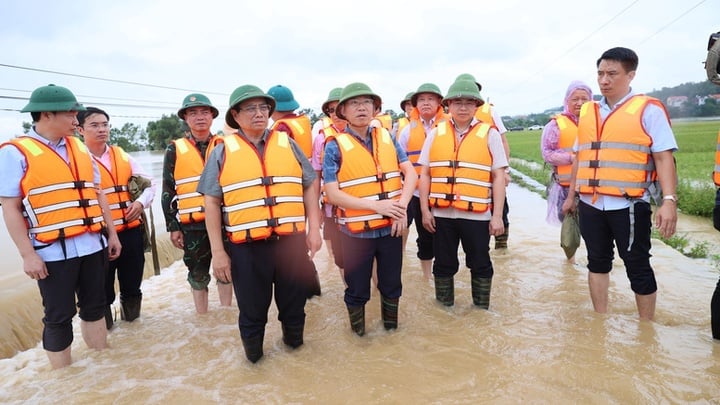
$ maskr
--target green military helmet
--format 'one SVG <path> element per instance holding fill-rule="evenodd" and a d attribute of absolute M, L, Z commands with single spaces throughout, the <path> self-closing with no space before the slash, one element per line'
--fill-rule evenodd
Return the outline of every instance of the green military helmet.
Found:
<path fill-rule="evenodd" d="M 478 88 L 478 92 L 482 90 L 482 85 L 478 82 L 477 81 L 473 75 L 468 73 L 461 73 L 455 80 L 455 81 L 462 80 L 469 80 L 475 83 Z"/>
<path fill-rule="evenodd" d="M 416 107 L 417 105 L 417 99 L 421 93 L 429 93 L 437 95 L 442 102 L 443 95 L 439 87 L 432 83 L 424 83 L 418 87 L 417 91 L 415 91 L 412 97 L 411 101 L 413 106 Z"/>
<path fill-rule="evenodd" d="M 476 101 L 478 106 L 484 105 L 484 101 L 481 96 L 475 82 L 470 80 L 461 80 L 455 81 L 450 87 L 447 94 L 442 101 L 444 106 L 448 106 L 448 101 L 455 99 L 471 99 Z"/>
<path fill-rule="evenodd" d="M 404 107 L 405 103 L 410 102 L 412 103 L 412 98 L 414 94 L 414 92 L 408 92 L 405 97 L 401 100 L 400 104 L 401 110 L 405 111 L 404 110 Z"/>
<path fill-rule="evenodd" d="M 336 112 L 337 116 L 342 119 L 347 119 L 338 111 L 343 104 L 350 99 L 361 96 L 366 96 L 371 97 L 374 101 L 375 110 L 380 110 L 382 105 L 382 101 L 380 97 L 372 91 L 368 85 L 359 82 L 355 82 L 348 85 L 343 88 Z"/>
<path fill-rule="evenodd" d="M 329 116 L 326 109 L 327 109 L 328 104 L 335 101 L 339 101 L 341 96 L 342 90 L 344 90 L 340 87 L 336 87 L 338 88 L 333 88 L 329 93 L 327 99 L 322 105 L 321 109 L 325 114 Z"/>
<path fill-rule="evenodd" d="M 20 112 L 44 112 L 67 111 L 85 111 L 86 109 L 83 105 L 78 102 L 74 94 L 68 89 L 61 86 L 57 86 L 53 84 L 37 88 L 32 92 L 28 104 Z"/>
<path fill-rule="evenodd" d="M 233 117 L 231 111 L 236 106 L 244 101 L 254 98 L 264 98 L 270 106 L 269 116 L 273 113 L 275 109 L 276 103 L 275 99 L 262 91 L 259 87 L 252 85 L 244 85 L 235 89 L 232 93 L 229 99 L 229 107 L 225 119 L 227 125 L 234 129 L 238 129 L 239 126 Z"/>
<path fill-rule="evenodd" d="M 185 112 L 188 108 L 195 107 L 200 107 L 202 106 L 210 108 L 212 112 L 213 118 L 217 117 L 219 113 L 218 109 L 213 106 L 210 101 L 205 95 L 198 93 L 193 93 L 185 97 L 183 101 L 182 106 L 177 112 L 178 117 L 184 120 Z"/>
<path fill-rule="evenodd" d="M 299 108 L 299 103 L 296 101 L 292 92 L 288 87 L 280 85 L 276 85 L 268 90 L 267 94 L 276 100 L 276 110 L 285 112 L 288 111 L 293 111 Z"/>

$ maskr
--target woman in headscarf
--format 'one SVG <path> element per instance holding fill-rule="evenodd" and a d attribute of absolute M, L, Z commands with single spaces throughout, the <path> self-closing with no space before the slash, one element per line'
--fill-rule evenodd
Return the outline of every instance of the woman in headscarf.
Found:
<path fill-rule="evenodd" d="M 563 112 L 553 117 L 544 127 L 541 143 L 542 156 L 546 163 L 553 166 L 553 174 L 547 189 L 547 212 L 546 221 L 553 225 L 560 225 L 564 218 L 562 211 L 562 205 L 567 197 L 572 167 L 575 157 L 573 146 L 577 137 L 577 125 L 581 107 L 584 103 L 592 100 L 592 91 L 588 85 L 580 81 L 572 81 L 568 87 L 565 95 Z M 574 262 L 574 248 L 569 251 L 565 250 L 569 262 Z"/>

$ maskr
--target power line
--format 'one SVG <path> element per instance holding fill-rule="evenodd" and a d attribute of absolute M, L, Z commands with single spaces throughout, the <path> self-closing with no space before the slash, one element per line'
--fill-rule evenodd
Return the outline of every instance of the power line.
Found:
<path fill-rule="evenodd" d="M 563 53 L 557 57 L 553 58 L 554 62 L 550 63 L 546 65 L 540 69 L 535 71 L 533 77 L 540 73 L 544 71 L 548 68 L 553 65 L 562 58 L 577 48 L 612 22 L 624 13 L 633 6 L 641 0 L 634 0 L 631 4 L 627 6 L 604 23 L 567 50 Z M 521 82 L 514 88 L 509 91 L 511 93 L 520 88 L 532 79 L 529 76 L 525 81 Z"/>
<path fill-rule="evenodd" d="M 128 104 L 109 103 L 97 102 L 87 102 L 83 100 L 80 100 L 81 104 L 89 104 L 103 106 L 123 107 L 130 108 L 160 109 L 165 110 L 174 110 L 174 108 L 169 106 L 154 106 L 150 105 Z M 24 97 L 8 96 L 0 95 L 0 99 L 29 100 L 29 97 Z"/>
<path fill-rule="evenodd" d="M 649 40 L 659 33 L 663 31 L 670 26 L 686 15 L 706 1 L 707 0 L 702 0 L 696 4 L 665 25 L 659 29 L 654 33 L 640 42 L 639 44 L 642 44 Z"/>
<path fill-rule="evenodd" d="M 76 94 L 77 97 L 82 97 L 111 100 L 121 101 L 144 102 L 154 103 L 161 104 L 166 104 L 174 106 L 179 104 L 176 102 L 159 101 L 140 99 L 122 98 L 102 96 Z M 5 88 L 0 88 L 0 91 L 9 91 L 27 93 L 32 93 L 32 90 L 24 90 Z"/>
<path fill-rule="evenodd" d="M 15 69 L 25 70 L 38 72 L 55 74 L 74 77 L 110 82 L 146 87 L 174 90 L 189 92 L 194 93 L 192 92 L 228 96 L 230 94 L 190 89 L 180 88 L 168 86 L 155 85 L 151 84 L 129 81 L 103 78 L 99 77 L 62 72 L 44 69 L 13 65 L 0 63 L 0 67 L 5 67 Z"/>

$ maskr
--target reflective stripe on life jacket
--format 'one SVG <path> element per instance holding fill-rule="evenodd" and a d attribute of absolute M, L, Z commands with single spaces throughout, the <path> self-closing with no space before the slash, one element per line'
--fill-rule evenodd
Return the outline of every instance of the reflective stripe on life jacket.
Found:
<path fill-rule="evenodd" d="M 110 168 L 105 167 L 99 158 L 93 156 L 99 168 L 101 176 L 101 189 L 106 195 L 111 212 L 113 223 L 117 232 L 137 227 L 142 222 L 138 219 L 128 223 L 126 219 L 126 210 L 132 203 L 128 189 L 128 183 L 132 173 L 129 157 L 123 149 L 117 146 L 109 146 L 108 151 L 110 158 Z"/>
<path fill-rule="evenodd" d="M 438 124 L 436 135 L 430 148 L 429 163 L 431 181 L 429 198 L 431 207 L 447 208 L 451 206 L 458 209 L 474 212 L 483 212 L 492 208 L 492 157 L 488 145 L 488 136 L 491 126 L 486 123 L 478 123 L 458 142 L 454 127 L 450 121 L 444 121 Z"/>
<path fill-rule="evenodd" d="M 580 193 L 585 194 L 618 196 L 629 198 L 640 198 L 656 178 L 655 168 L 651 150 L 652 138 L 645 132 L 642 122 L 642 115 L 647 105 L 654 104 L 664 109 L 663 105 L 656 99 L 638 95 L 630 98 L 608 115 L 604 122 L 601 121 L 598 102 L 584 103 L 581 110 L 578 128 L 578 159 L 577 188 Z"/>
<path fill-rule="evenodd" d="M 199 151 L 195 145 L 186 137 L 174 140 L 176 148 L 176 158 L 174 174 L 176 191 L 178 202 L 178 212 L 180 223 L 185 224 L 203 222 L 205 218 L 204 207 L 204 197 L 196 191 L 198 182 L 204 168 L 205 162 L 216 145 L 222 142 L 222 138 L 212 136 L 208 141 L 208 146 L 204 156 L 201 156 Z"/>
<path fill-rule="evenodd" d="M 410 124 L 410 131 L 406 151 L 408 158 L 413 165 L 417 174 L 420 175 L 422 165 L 418 164 L 418 160 L 424 143 L 427 136 L 422 120 L 416 108 L 411 116 Z M 449 116 L 443 111 L 442 107 L 439 107 L 433 119 L 434 121 L 433 127 L 437 126 L 438 123 L 449 118 Z"/>
<path fill-rule="evenodd" d="M 308 159 L 311 159 L 312 155 L 312 128 L 310 120 L 306 115 L 302 114 L 294 117 L 281 118 L 273 123 L 272 130 L 276 130 L 281 123 L 285 124 L 290 130 L 289 136 L 298 144 Z"/>
<path fill-rule="evenodd" d="M 355 197 L 372 200 L 399 199 L 402 187 L 397 152 L 391 136 L 385 128 L 373 128 L 371 132 L 373 151 L 369 151 L 360 141 L 350 134 L 344 133 L 339 134 L 335 137 L 340 151 L 341 163 L 337 176 L 339 189 Z M 385 227 L 392 224 L 391 220 L 374 211 L 345 208 L 340 207 L 338 211 L 338 223 L 345 225 L 350 232 L 357 233 Z"/>
<path fill-rule="evenodd" d="M 559 129 L 558 148 L 569 153 L 573 153 L 573 148 L 577 136 L 578 128 L 576 123 L 570 118 L 562 114 L 558 114 L 554 118 Z M 568 163 L 570 164 L 557 166 L 557 176 L 559 184 L 566 187 L 570 185 L 570 181 L 572 172 L 572 163 Z"/>
<path fill-rule="evenodd" d="M 240 243 L 266 239 L 274 234 L 281 235 L 305 233 L 305 216 L 302 180 L 302 166 L 297 160 L 292 150 L 288 134 L 284 132 L 271 131 L 266 140 L 265 150 L 262 159 L 259 155 L 255 146 L 245 139 L 237 135 L 225 136 L 225 159 L 219 175 L 219 183 L 223 191 L 223 223 L 230 240 L 234 243 Z"/>
<path fill-rule="evenodd" d="M 42 243 L 50 243 L 89 232 L 99 232 L 102 228 L 102 212 L 98 202 L 96 189 L 94 183 L 94 173 L 92 159 L 85 145 L 77 137 L 65 137 L 68 157 L 68 162 L 46 145 L 35 139 L 28 137 L 13 138 L 9 143 L 17 147 L 27 160 L 27 170 L 21 181 L 23 214 L 29 233 Z"/>

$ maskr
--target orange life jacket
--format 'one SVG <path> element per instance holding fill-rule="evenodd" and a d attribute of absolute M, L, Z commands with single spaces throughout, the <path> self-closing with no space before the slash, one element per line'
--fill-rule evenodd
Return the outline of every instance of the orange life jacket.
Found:
<path fill-rule="evenodd" d="M 339 133 L 333 122 L 330 118 L 326 117 L 323 120 L 323 127 L 322 129 L 324 138 L 326 144 L 328 139 L 333 138 Z M 324 187 L 324 183 L 321 183 L 321 195 L 323 203 L 329 203 Z M 319 162 L 322 167 L 324 156 L 325 148 L 323 147 L 320 152 L 319 158 Z"/>
<path fill-rule="evenodd" d="M 400 136 L 398 135 L 401 134 L 403 129 L 409 124 L 410 120 L 406 117 L 399 117 L 397 121 L 397 127 L 396 136 Z"/>
<path fill-rule="evenodd" d="M 300 147 L 309 160 L 312 156 L 312 128 L 310 120 L 305 114 L 292 117 L 282 118 L 274 122 L 272 129 L 275 130 L 282 123 L 291 129 L 289 135 L 290 135 Z"/>
<path fill-rule="evenodd" d="M 345 133 L 338 134 L 335 138 L 339 147 L 341 163 L 337 176 L 339 189 L 355 197 L 371 200 L 399 199 L 402 187 L 397 154 L 392 138 L 388 131 L 383 128 L 373 128 L 371 133 L 373 149 L 372 153 L 358 140 L 352 135 Z M 392 224 L 390 219 L 370 210 L 361 210 L 339 207 L 338 212 L 338 223 L 346 225 L 350 232 L 357 233 L 385 227 Z"/>
<path fill-rule="evenodd" d="M 219 176 L 219 183 L 223 191 L 223 223 L 230 240 L 234 243 L 240 243 L 266 239 L 273 234 L 286 235 L 305 232 L 305 214 L 303 198 L 302 169 L 292 150 L 288 133 L 272 130 L 266 140 L 265 150 L 262 159 L 258 154 L 257 149 L 247 140 L 237 135 L 226 136 L 224 141 L 225 147 L 225 158 Z"/>
<path fill-rule="evenodd" d="M 384 128 L 389 131 L 392 129 L 392 118 L 390 114 L 386 113 L 382 113 L 375 116 L 374 118 L 377 119 L 381 122 L 383 128 Z"/>
<path fill-rule="evenodd" d="M 94 172 L 92 159 L 85 145 L 77 137 L 65 137 L 68 157 L 68 162 L 46 145 L 35 139 L 28 137 L 21 137 L 10 140 L 7 144 L 15 145 L 25 157 L 27 164 L 27 170 L 21 182 L 23 213 L 29 233 L 39 241 L 47 244 L 89 232 L 99 232 L 103 225 L 102 211 L 99 205 L 97 192 L 94 183 Z"/>
<path fill-rule="evenodd" d="M 117 146 L 109 146 L 108 151 L 110 158 L 111 169 L 106 167 L 99 158 L 94 157 L 99 168 L 101 176 L 101 188 L 107 198 L 113 220 L 113 224 L 117 232 L 137 227 L 142 223 L 139 219 L 129 222 L 125 219 L 125 209 L 132 204 L 128 187 L 129 180 L 132 175 L 132 169 L 130 164 L 129 157 L 123 149 Z"/>
<path fill-rule="evenodd" d="M 573 153 L 573 147 L 577 137 L 578 129 L 577 124 L 570 118 L 562 114 L 558 114 L 554 118 L 559 129 L 558 148 L 563 150 L 569 153 Z M 569 164 L 557 166 L 557 176 L 559 184 L 566 187 L 570 185 L 570 181 L 572 172 L 572 163 Z"/>
<path fill-rule="evenodd" d="M 488 146 L 488 136 L 491 126 L 486 123 L 478 123 L 458 142 L 454 127 L 450 121 L 444 121 L 438 124 L 435 137 L 430 148 L 429 163 L 431 181 L 429 198 L 431 207 L 445 208 L 451 206 L 461 210 L 475 212 L 484 212 L 492 208 L 492 165 L 493 159 Z"/>
<path fill-rule="evenodd" d="M 492 115 L 492 104 L 485 102 L 482 106 L 478 107 L 475 114 L 475 118 L 481 122 L 489 124 L 493 127 L 497 127 Z"/>
<path fill-rule="evenodd" d="M 713 174 L 713 179 L 716 186 L 720 187 L 720 132 L 719 130 L 718 134 L 716 150 L 715 157 L 715 168 Z"/>
<path fill-rule="evenodd" d="M 408 159 L 413 165 L 417 174 L 420 175 L 422 166 L 418 162 L 419 157 L 424 143 L 427 136 L 424 126 L 420 117 L 419 113 L 416 108 L 411 116 L 410 124 L 410 132 L 407 145 L 406 152 Z M 434 126 L 437 126 L 439 122 L 448 118 L 448 116 L 441 107 L 439 107 L 434 118 Z"/>
<path fill-rule="evenodd" d="M 657 177 L 651 150 L 652 138 L 646 132 L 642 124 L 642 114 L 648 104 L 655 104 L 664 110 L 662 103 L 651 97 L 637 95 L 630 98 L 608 115 L 602 123 L 598 102 L 585 103 L 581 110 L 578 127 L 578 155 L 577 190 L 583 194 L 619 196 L 629 198 L 640 198 Z"/>
<path fill-rule="evenodd" d="M 205 219 L 204 197 L 196 191 L 198 182 L 204 168 L 205 162 L 216 145 L 223 141 L 222 137 L 211 136 L 205 155 L 201 156 L 197 148 L 188 138 L 184 137 L 173 141 L 176 147 L 176 160 L 174 174 L 178 204 L 178 212 L 180 223 L 185 224 L 203 222 Z"/>

